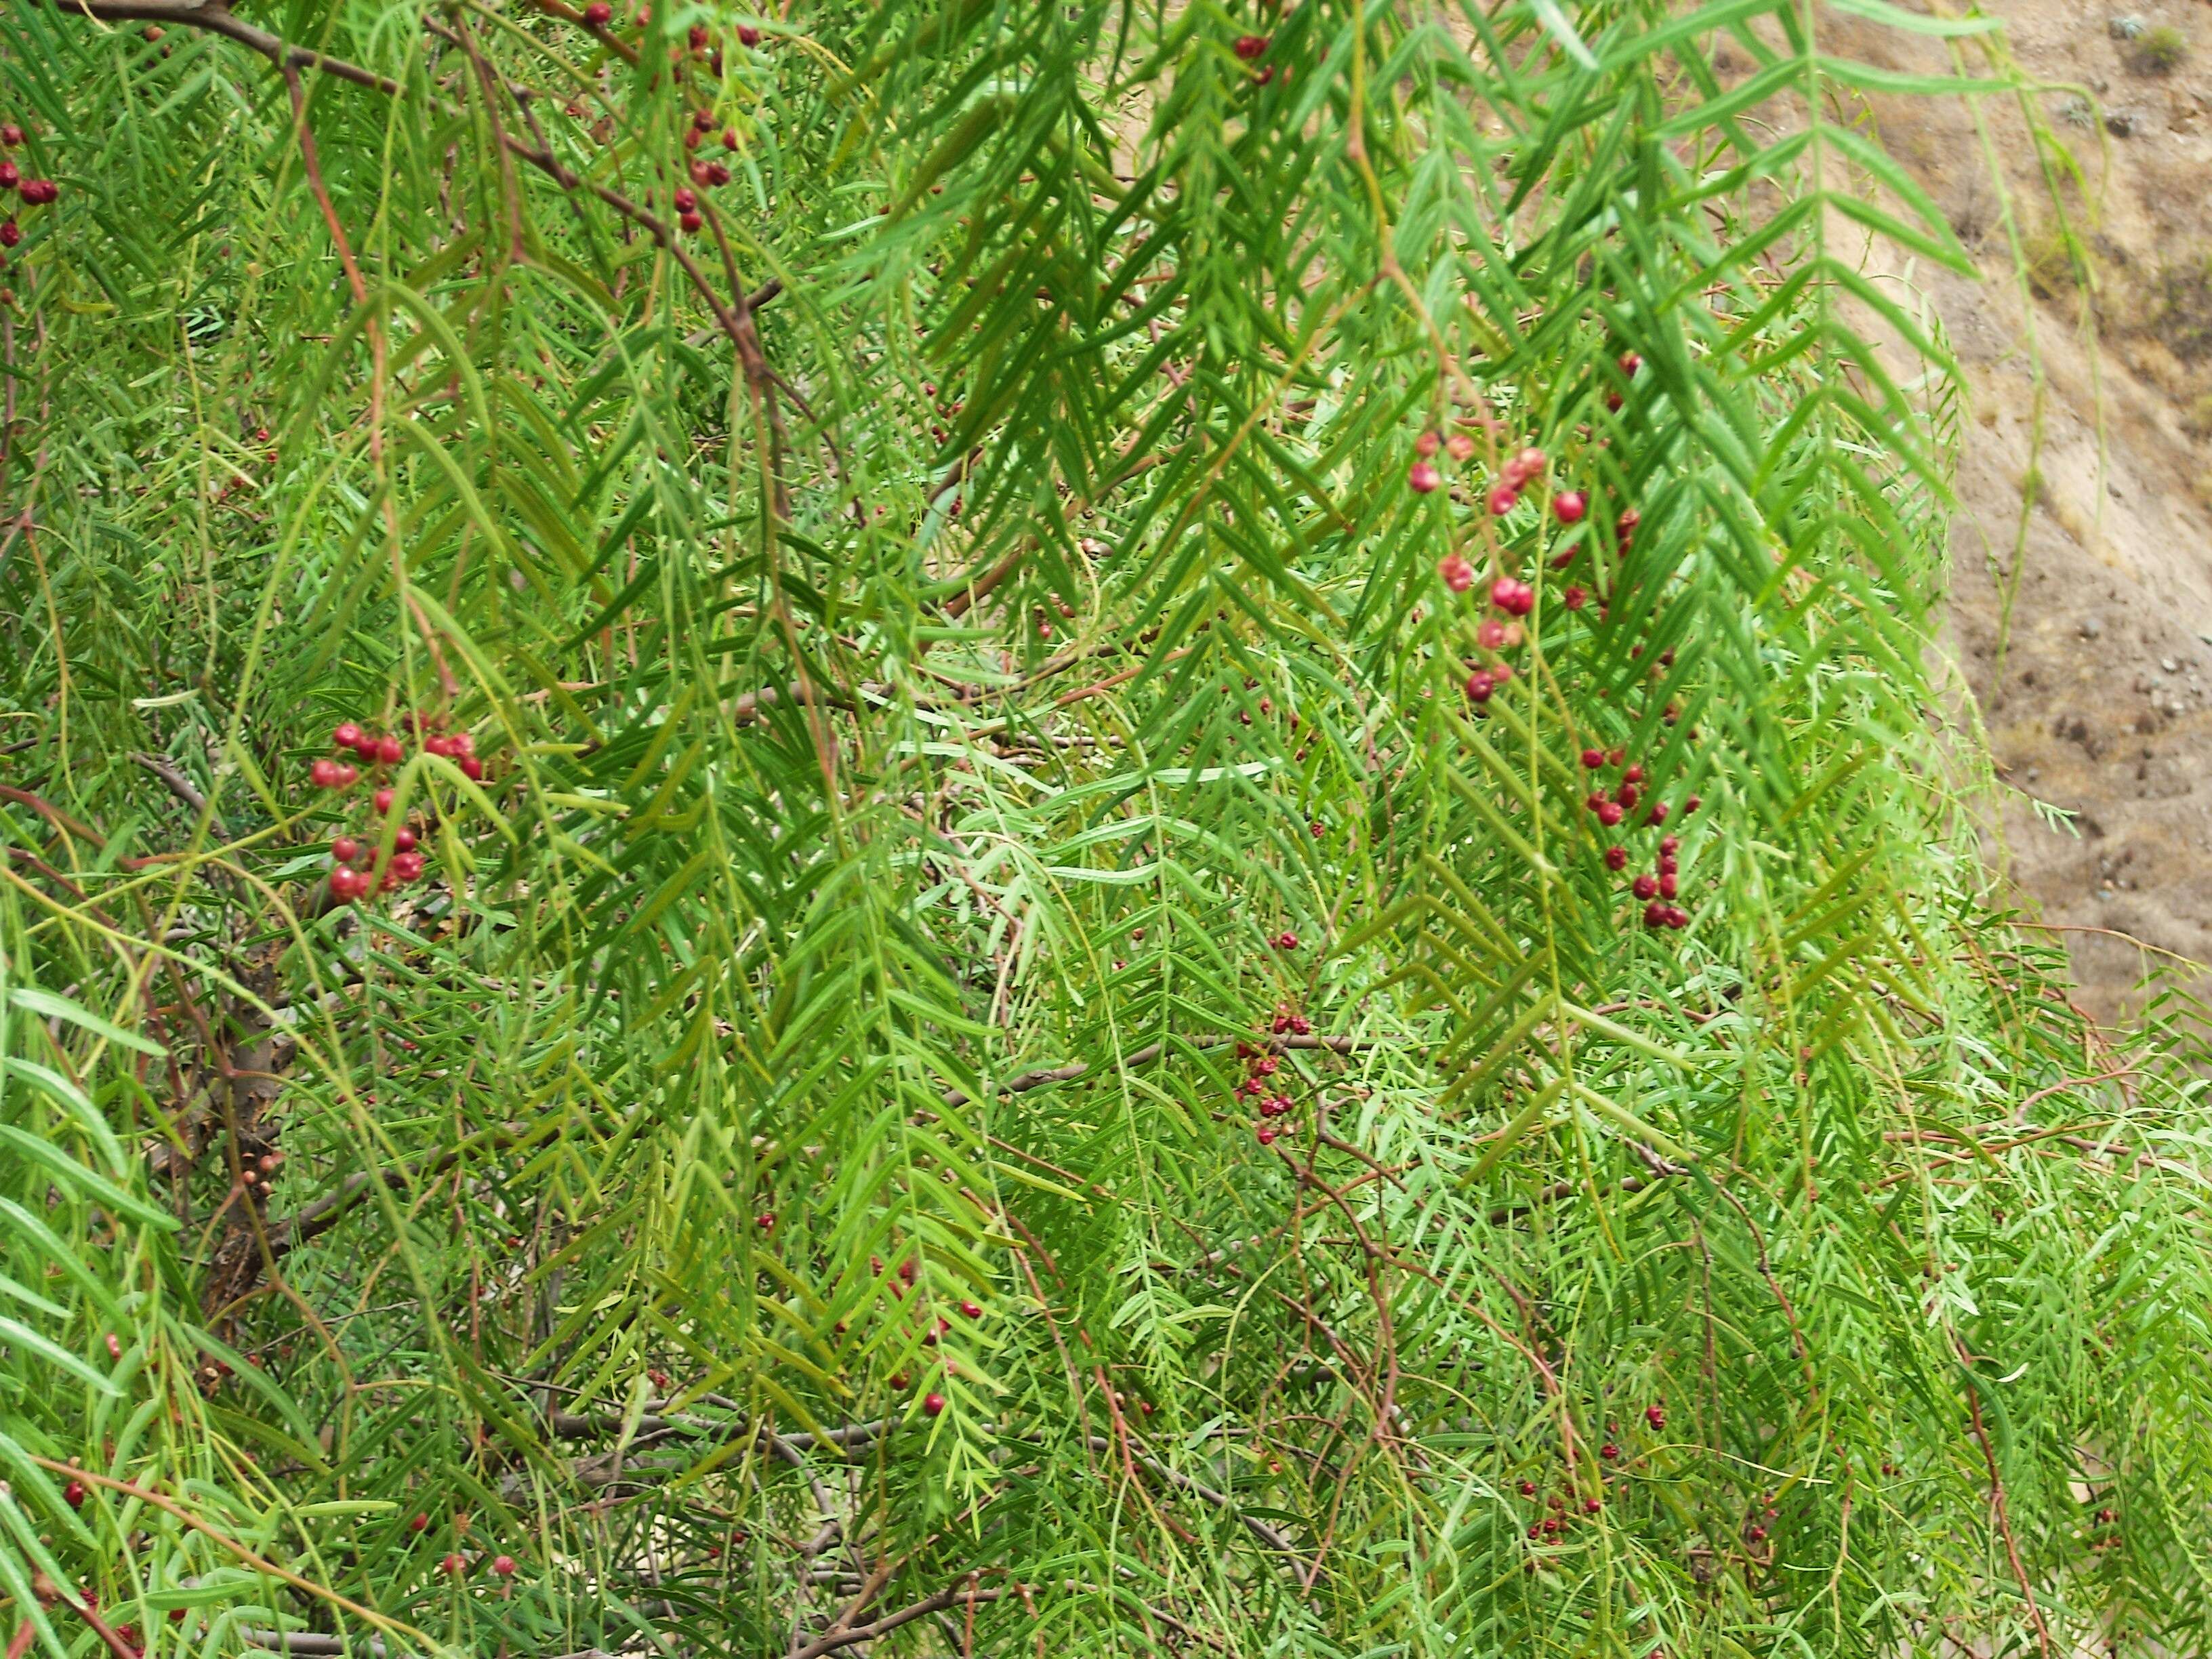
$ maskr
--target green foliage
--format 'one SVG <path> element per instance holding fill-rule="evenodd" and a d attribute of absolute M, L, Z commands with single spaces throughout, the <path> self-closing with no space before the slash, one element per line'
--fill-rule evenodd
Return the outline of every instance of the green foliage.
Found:
<path fill-rule="evenodd" d="M 2184 30 L 2171 25 L 2160 25 L 2148 28 L 2133 40 L 2128 52 L 2128 65 L 2138 75 L 2169 75 L 2188 58 L 2189 40 Z"/>
<path fill-rule="evenodd" d="M 334 65 L 303 68 L 227 13 L 16 5 L 0 15 L 0 73 L 58 204 L 25 209 L 4 319 L 8 782 L 0 790 L 0 1595 L 42 1651 L 240 1650 L 305 1632 L 404 1651 L 1021 1652 L 1890 1654 L 2203 1641 L 2207 1406 L 2201 1060 L 2175 1011 L 2122 1042 L 2068 1005 L 2061 953 L 1990 905 L 1972 832 L 1980 774 L 1926 677 L 1958 409 L 1943 344 L 1883 256 L 1970 269 L 1941 216 L 1853 117 L 1859 91 L 1960 91 L 1826 53 L 1810 14 L 1776 0 L 1293 9 L 830 0 L 769 17 L 670 4 L 596 35 L 543 7 L 298 3 L 262 21 Z M 404 817 L 428 872 L 356 906 L 330 900 L 331 837 L 368 836 L 390 868 Z M 406 735 L 406 761 L 337 791 L 308 781 L 337 721 Z M 1679 833 L 1680 928 L 1629 895 Z M 1853 0 L 1855 15 L 1967 41 L 1987 27 Z M 1635 763 L 1644 791 L 1616 833 L 1583 800 Z M 1486 497 L 1523 445 L 1549 459 L 1503 514 Z M 720 161 L 696 232 L 673 228 L 686 167 Z M 1421 433 L 1450 436 L 1433 494 L 1407 488 Z M 1525 620 L 1482 605 L 1498 575 L 1534 589 Z"/>

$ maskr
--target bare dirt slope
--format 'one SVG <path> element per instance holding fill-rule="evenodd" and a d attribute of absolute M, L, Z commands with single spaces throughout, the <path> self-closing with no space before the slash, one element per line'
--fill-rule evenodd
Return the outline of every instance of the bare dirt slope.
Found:
<path fill-rule="evenodd" d="M 2212 6 L 2187 0 L 1994 0 L 2019 66 L 2053 88 L 2033 100 L 2082 176 L 2057 193 L 2087 254 L 2087 286 L 2070 270 L 2050 185 L 2016 102 L 1990 98 L 1976 112 L 1956 101 L 1883 100 L 1875 111 L 1886 143 L 1923 181 L 1986 273 L 1979 284 L 1923 267 L 1911 275 L 1939 314 L 1972 385 L 1954 544 L 1953 647 L 1982 711 L 2001 777 L 2011 787 L 1993 850 L 2045 921 L 2067 932 L 2087 1006 L 2105 1018 L 2123 1014 L 2155 952 L 2212 961 Z M 1903 42 L 1835 21 L 1834 44 L 1870 61 L 1940 72 L 1948 67 L 1941 42 Z M 2008 191 L 2030 280 L 2022 284 L 1996 179 Z"/>

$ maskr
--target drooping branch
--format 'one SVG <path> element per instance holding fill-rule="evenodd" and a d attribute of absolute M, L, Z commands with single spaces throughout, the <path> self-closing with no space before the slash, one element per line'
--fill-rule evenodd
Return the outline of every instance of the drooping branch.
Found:
<path fill-rule="evenodd" d="M 418 1659 L 416 1656 L 404 1650 L 393 1650 L 382 1638 L 349 1638 L 324 1633 L 248 1628 L 240 1632 L 245 1642 L 254 1648 L 295 1656 L 301 1659 L 348 1659 L 350 1655 L 368 1655 L 369 1659 Z M 550 1656 L 550 1659 L 615 1659 L 605 1650 L 590 1648 Z"/>
<path fill-rule="evenodd" d="M 1218 1034 L 1180 1039 L 1189 1047 L 1204 1049 L 1223 1047 L 1242 1040 L 1273 1053 L 1297 1050 L 1349 1054 L 1381 1045 L 1372 1040 L 1330 1036 L 1294 1035 L 1261 1038 L 1242 1038 Z M 1035 1070 L 1013 1076 L 1000 1086 L 1002 1093 L 1018 1094 L 1060 1082 L 1073 1081 L 1090 1074 L 1094 1068 L 1087 1062 L 1073 1062 L 1060 1066 Z M 1116 1060 L 1113 1065 L 1124 1069 L 1152 1063 L 1165 1055 L 1169 1044 L 1164 1040 L 1152 1042 Z M 969 1104 L 971 1097 L 956 1088 L 945 1091 L 943 1103 L 950 1109 Z"/>
<path fill-rule="evenodd" d="M 52 0 L 56 11 L 76 14 L 99 22 L 140 21 L 197 28 L 223 36 L 256 52 L 281 70 L 311 69 L 391 96 L 402 91 L 399 83 L 360 65 L 293 44 L 235 15 L 226 5 L 188 0 Z"/>

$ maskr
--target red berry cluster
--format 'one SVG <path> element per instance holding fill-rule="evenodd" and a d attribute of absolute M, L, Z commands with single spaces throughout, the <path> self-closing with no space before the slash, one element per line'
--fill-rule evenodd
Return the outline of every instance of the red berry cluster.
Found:
<path fill-rule="evenodd" d="M 2110 1506 L 2101 1506 L 2094 1511 L 2094 1522 L 2100 1528 L 2110 1529 L 2092 1540 L 2090 1547 L 2094 1550 L 2107 1550 L 2116 1548 L 2120 1545 L 2121 1540 L 2117 1528 L 2117 1512 Z"/>
<path fill-rule="evenodd" d="M 1625 751 L 1617 749 L 1608 752 L 1594 748 L 1582 751 L 1582 765 L 1593 773 L 1620 767 L 1620 781 L 1609 795 L 1601 787 L 1586 798 L 1585 806 L 1608 829 L 1622 824 L 1628 814 L 1644 803 L 1647 777 L 1641 763 L 1625 763 Z M 1679 929 L 1688 925 L 1688 913 L 1672 902 L 1678 893 L 1679 837 L 1669 833 L 1660 839 L 1653 872 L 1635 876 L 1631 885 L 1635 897 L 1646 902 L 1644 920 L 1647 927 Z M 1640 823 L 1644 828 L 1664 825 L 1671 813 L 1666 802 L 1654 800 L 1646 806 Z M 1615 844 L 1605 849 L 1604 860 L 1609 871 L 1625 870 L 1629 856 L 1626 848 Z M 1686 816 L 1699 808 L 1702 799 L 1694 794 L 1686 797 L 1681 809 Z"/>
<path fill-rule="evenodd" d="M 692 185 L 701 189 L 717 189 L 730 183 L 733 174 L 724 161 L 696 155 L 688 167 Z M 710 32 L 704 24 L 694 24 L 688 30 L 685 50 L 690 57 L 706 58 L 711 76 L 719 79 L 723 71 L 722 52 L 712 45 Z M 680 185 L 672 191 L 672 200 L 680 228 L 686 233 L 700 232 L 705 222 L 695 189 Z M 684 133 L 683 143 L 686 151 L 698 152 L 719 124 L 711 109 L 695 108 Z M 605 33 L 613 27 L 614 13 L 609 0 L 593 0 L 583 9 L 580 18 L 585 27 L 595 33 Z M 735 30 L 739 43 L 748 49 L 759 46 L 762 32 L 756 25 L 739 24 Z M 722 129 L 720 141 L 724 150 L 736 152 L 740 140 L 734 127 Z M 631 21 L 641 29 L 651 22 L 650 7 L 640 7 Z"/>
<path fill-rule="evenodd" d="M 1477 641 L 1482 649 L 1493 653 L 1519 643 L 1522 636 L 1516 623 L 1534 611 L 1537 593 L 1531 584 L 1507 573 L 1493 578 L 1487 594 L 1490 605 L 1501 615 L 1486 617 L 1477 628 Z M 1524 447 L 1506 462 L 1487 501 L 1492 514 L 1502 516 L 1517 506 L 1522 490 L 1544 471 L 1549 461 L 1541 448 Z M 1437 575 L 1449 592 L 1463 594 L 1475 586 L 1479 573 L 1464 556 L 1454 550 L 1438 561 Z M 1493 662 L 1472 672 L 1466 684 L 1467 695 L 1473 702 L 1486 703 L 1498 685 L 1512 678 L 1510 665 Z M 1425 433 L 1415 446 L 1422 459 L 1416 462 L 1412 487 L 1423 491 L 1437 487 L 1442 477 L 1426 459 L 1438 447 L 1436 434 Z M 1588 499 L 1578 491 L 1563 491 L 1553 498 L 1553 514 L 1564 524 L 1577 523 L 1588 514 Z M 1565 587 L 1560 597 L 1567 610 L 1580 611 L 1589 601 L 1588 591 L 1577 585 Z M 1462 456 L 1473 451 L 1472 437 L 1455 433 L 1447 444 L 1453 455 Z M 1555 569 L 1572 562 L 1578 550 L 1571 545 L 1553 563 Z"/>
<path fill-rule="evenodd" d="M 11 191 L 18 193 L 24 207 L 52 204 L 58 198 L 59 186 L 52 179 L 24 177 L 13 158 L 0 157 L 0 195 Z M 12 213 L 0 222 L 0 247 L 13 248 L 21 243 L 23 232 Z M 0 125 L 0 149 L 13 149 L 25 143 L 25 132 L 19 125 L 10 122 Z"/>
<path fill-rule="evenodd" d="M 1623 376 L 1632 380 L 1640 368 L 1642 360 L 1637 353 L 1631 351 L 1621 355 L 1618 361 L 1618 366 Z M 1606 401 L 1609 410 L 1616 411 L 1622 407 L 1624 400 L 1623 394 L 1616 389 L 1608 391 Z"/>
<path fill-rule="evenodd" d="M 1577 1507 L 1586 1516 L 1595 1516 L 1602 1511 L 1602 1499 L 1594 1495 L 1583 1498 L 1578 1504 L 1570 1504 L 1571 1493 L 1553 1492 L 1545 1500 L 1545 1514 L 1528 1526 L 1526 1536 L 1532 1540 L 1549 1541 L 1559 1537 L 1571 1521 Z M 1537 1490 L 1534 1482 L 1524 1481 L 1520 1484 L 1522 1495 L 1534 1497 Z"/>
<path fill-rule="evenodd" d="M 1571 1481 L 1562 1492 L 1550 1494 L 1527 1529 L 1528 1539 L 1545 1543 L 1558 1538 L 1571 1522 L 1577 1508 L 1583 1516 L 1597 1516 L 1603 1509 L 1602 1497 L 1595 1493 L 1577 1498 Z M 1622 1465 L 1628 1455 L 1620 1443 L 1621 1437 L 1619 1424 L 1606 1424 L 1607 1437 L 1597 1452 L 1602 1464 Z M 1647 1424 L 1654 1430 L 1663 1428 L 1666 1418 L 1663 1404 L 1654 1402 L 1643 1412 Z M 1516 1488 L 1522 1498 L 1537 1498 L 1540 1489 L 1536 1481 L 1523 1478 Z M 1616 1496 L 1626 1496 L 1626 1486 L 1617 1487 Z"/>
<path fill-rule="evenodd" d="M 950 1320 L 934 1312 L 934 1304 L 918 1297 L 915 1310 L 927 1325 L 921 1340 L 925 1346 L 936 1347 L 953 1328 Z M 890 1287 L 895 1300 L 903 1301 L 907 1289 L 918 1284 L 919 1259 L 911 1255 L 899 1263 Z M 948 1404 L 945 1395 L 932 1389 L 920 1402 L 925 1414 L 933 1417 L 941 1413 Z M 958 1311 L 966 1320 L 980 1320 L 985 1314 L 984 1305 L 972 1298 L 964 1298 L 957 1304 Z M 893 1374 L 890 1380 L 892 1388 L 902 1393 L 912 1385 L 912 1378 L 903 1370 Z M 886 1272 L 881 1256 L 870 1256 L 871 1273 L 879 1279 Z M 844 1336 L 848 1328 L 842 1322 L 836 1326 L 836 1335 Z M 943 1371 L 933 1371 L 933 1378 L 941 1378 Z"/>
<path fill-rule="evenodd" d="M 1527 446 L 1503 464 L 1498 479 L 1486 496 L 1486 506 L 1493 517 L 1506 517 L 1518 506 L 1522 492 L 1546 472 L 1550 459 L 1543 449 Z M 1579 491 L 1560 491 L 1553 500 L 1553 514 L 1563 523 L 1577 523 L 1586 514 L 1587 500 Z"/>
<path fill-rule="evenodd" d="M 1415 440 L 1416 459 L 1408 470 L 1407 486 L 1418 494 L 1431 494 L 1442 486 L 1443 477 L 1432 460 L 1441 448 L 1457 462 L 1470 459 L 1474 451 L 1474 439 L 1467 434 L 1456 432 L 1446 438 L 1431 430 L 1424 432 Z M 1463 586 L 1454 591 L 1464 591 Z"/>
<path fill-rule="evenodd" d="M 1237 59 L 1245 64 L 1255 64 L 1267 55 L 1273 39 L 1267 35 L 1248 33 L 1238 37 L 1231 43 L 1231 50 Z M 1279 68 L 1286 82 L 1290 78 L 1289 65 L 1268 64 L 1261 65 L 1251 72 L 1251 82 L 1256 86 L 1265 86 L 1275 79 Z"/>
<path fill-rule="evenodd" d="M 1248 1063 L 1248 1074 L 1233 1092 L 1237 1098 L 1255 1100 L 1261 1121 L 1255 1128 L 1255 1138 L 1261 1146 L 1272 1145 L 1290 1126 L 1281 1121 L 1294 1109 L 1294 1102 L 1273 1080 L 1282 1066 L 1279 1056 L 1264 1047 L 1241 1041 L 1237 1044 L 1237 1056 Z M 1285 1010 L 1279 1010 L 1271 1024 L 1275 1036 L 1310 1034 L 1311 1023 L 1304 1016 Z"/>
<path fill-rule="evenodd" d="M 414 828 L 402 823 L 392 831 L 393 852 L 388 865 L 379 871 L 376 838 L 340 835 L 331 842 L 334 866 L 328 881 L 331 897 L 339 903 L 352 903 L 373 893 L 414 883 L 422 877 L 425 863 Z M 399 765 L 406 758 L 406 746 L 398 735 L 371 732 L 355 721 L 337 725 L 331 734 L 334 746 L 371 769 Z M 424 751 L 454 760 L 459 769 L 472 781 L 483 777 L 483 763 L 473 753 L 474 736 L 465 731 L 446 735 L 431 730 L 437 718 L 416 715 L 410 720 Z M 362 773 L 356 764 L 323 757 L 311 765 L 310 779 L 319 789 L 345 789 L 357 781 Z M 377 787 L 371 798 L 372 811 L 380 817 L 391 812 L 395 793 L 388 784 Z"/>

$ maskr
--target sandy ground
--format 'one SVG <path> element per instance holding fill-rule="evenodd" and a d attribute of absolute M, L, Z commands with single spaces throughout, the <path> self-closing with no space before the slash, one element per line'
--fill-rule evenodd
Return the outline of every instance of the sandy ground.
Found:
<path fill-rule="evenodd" d="M 2069 273 L 2047 182 L 2016 100 L 1882 100 L 1874 111 L 1886 142 L 1927 188 L 1986 274 L 1979 283 L 1923 266 L 1910 274 L 1940 317 L 1972 385 L 1954 530 L 1951 648 L 1978 702 L 2006 794 L 1990 851 L 2044 923 L 2065 929 L 2087 1006 L 2104 1018 L 2124 1016 L 2156 953 L 2212 961 L 2212 5 L 2167 0 L 2110 8 L 2069 0 L 1994 0 L 2016 63 L 2049 89 L 2033 99 L 2082 175 L 2057 195 L 2080 228 L 2092 273 L 2086 290 Z M 1944 46 L 1836 21 L 1832 46 L 1878 64 L 1942 71 Z M 2161 24 L 2182 32 L 2188 54 L 2169 72 L 2147 71 L 2140 51 Z M 2004 219 L 2008 195 L 2030 282 Z"/>

